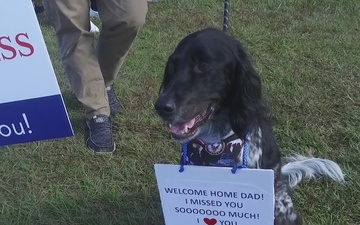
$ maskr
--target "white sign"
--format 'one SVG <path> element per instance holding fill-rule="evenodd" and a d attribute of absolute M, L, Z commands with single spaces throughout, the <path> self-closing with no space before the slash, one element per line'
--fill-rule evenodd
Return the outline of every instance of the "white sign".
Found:
<path fill-rule="evenodd" d="M 0 51 L 0 146 L 5 145 L 72 136 L 73 132 L 69 120 L 52 66 L 41 32 L 31 0 L 10 1 L 6 0 L 0 0 L 0 5 L 5 6 L 0 8 Z"/>
<path fill-rule="evenodd" d="M 247 169 L 238 169 L 234 175 L 231 171 L 231 168 L 227 168 L 196 166 L 185 166 L 184 172 L 179 172 L 179 165 L 173 165 L 155 164 L 155 171 L 166 225 L 269 225 L 274 225 L 274 175 L 273 170 Z"/>

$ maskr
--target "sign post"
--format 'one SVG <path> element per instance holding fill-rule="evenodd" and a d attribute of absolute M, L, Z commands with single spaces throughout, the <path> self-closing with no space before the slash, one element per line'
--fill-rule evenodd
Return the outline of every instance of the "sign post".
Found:
<path fill-rule="evenodd" d="M 184 172 L 179 173 L 179 165 L 173 165 L 155 164 L 155 171 L 166 225 L 181 225 L 185 224 L 194 225 L 274 225 L 274 175 L 273 170 L 251 169 L 238 169 L 235 174 L 230 173 L 232 168 L 196 166 L 185 166 Z"/>
<path fill-rule="evenodd" d="M 0 146 L 72 136 L 73 132 L 60 91 L 56 78 L 41 32 L 31 0 L 14 1 L 0 0 L 0 5 L 6 5 L 6 7 L 0 7 L 0 50 Z"/>

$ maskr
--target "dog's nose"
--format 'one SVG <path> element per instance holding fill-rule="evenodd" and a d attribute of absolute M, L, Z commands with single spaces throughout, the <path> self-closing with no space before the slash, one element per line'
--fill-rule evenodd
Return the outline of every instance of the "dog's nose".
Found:
<path fill-rule="evenodd" d="M 156 101 L 155 106 L 155 110 L 161 115 L 168 115 L 174 113 L 176 108 L 175 105 L 174 101 L 170 100 L 166 100 L 162 98 L 160 98 Z"/>

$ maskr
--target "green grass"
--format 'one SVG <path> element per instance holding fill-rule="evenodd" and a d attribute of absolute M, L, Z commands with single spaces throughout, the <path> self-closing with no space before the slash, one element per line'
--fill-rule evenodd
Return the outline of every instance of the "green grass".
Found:
<path fill-rule="evenodd" d="M 153 168 L 153 163 L 178 163 L 179 146 L 171 141 L 167 130 L 154 113 L 153 104 L 156 99 L 166 60 L 179 41 L 189 33 L 209 26 L 221 28 L 223 0 L 176 0 L 149 4 L 147 21 L 121 71 L 115 87 L 125 106 L 125 112 L 114 119 L 114 132 L 118 149 L 111 157 L 94 156 L 86 148 L 84 142 L 84 126 L 82 106 L 78 103 L 71 91 L 57 51 L 56 38 L 44 15 L 39 15 L 39 20 L 75 132 L 75 137 L 50 141 L 4 147 L 0 147 L 0 224 L 87 224 L 164 225 Z M 275 130 L 278 142 L 284 155 L 295 153 L 318 156 L 334 160 L 340 164 L 346 174 L 346 184 L 341 185 L 325 179 L 303 183 L 294 190 L 294 199 L 296 207 L 308 225 L 360 225 L 360 219 L 360 53 L 360 1 L 353 0 L 232 0 L 230 15 L 230 34 L 238 38 L 252 56 L 256 69 L 262 77 L 265 93 L 276 122 Z"/>

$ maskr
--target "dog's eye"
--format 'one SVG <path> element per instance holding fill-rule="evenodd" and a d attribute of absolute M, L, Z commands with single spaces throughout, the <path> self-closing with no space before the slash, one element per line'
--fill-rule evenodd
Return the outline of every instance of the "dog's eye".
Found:
<path fill-rule="evenodd" d="M 195 70 L 196 72 L 200 72 L 200 73 L 209 71 L 212 67 L 210 67 L 212 66 L 206 63 L 200 62 L 196 65 Z"/>

